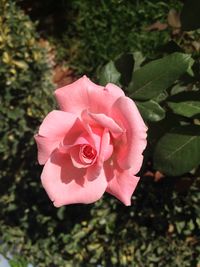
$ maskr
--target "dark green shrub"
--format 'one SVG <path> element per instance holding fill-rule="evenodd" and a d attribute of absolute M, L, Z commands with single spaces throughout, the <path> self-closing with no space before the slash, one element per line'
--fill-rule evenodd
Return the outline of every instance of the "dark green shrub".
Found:
<path fill-rule="evenodd" d="M 151 56 L 161 46 L 168 40 L 170 39 L 170 30 L 169 28 L 163 31 L 147 31 L 146 28 L 152 24 L 158 21 L 166 24 L 168 11 L 172 8 L 180 9 L 181 5 L 180 1 L 138 1 L 124 0 L 120 1 L 116 0 L 102 1 L 93 1 L 87 0 L 85 1 L 75 0 L 69 11 L 74 12 L 74 17 L 70 16 L 73 19 L 65 26 L 66 30 L 63 35 L 63 48 L 61 52 L 68 47 L 68 55 L 67 60 L 71 59 L 71 63 L 80 73 L 93 73 L 96 69 L 107 61 L 116 57 L 121 53 L 128 52 L 141 51 L 146 55 Z"/>
<path fill-rule="evenodd" d="M 97 266 L 98 263 L 105 267 L 114 266 L 131 266 L 160 267 L 164 266 L 169 267 L 196 267 L 200 259 L 199 257 L 200 247 L 198 234 L 200 226 L 199 215 L 199 186 L 200 180 L 187 177 L 181 179 L 173 178 L 168 178 L 158 182 L 153 182 L 151 177 L 144 177 L 141 182 L 134 197 L 134 204 L 130 207 L 125 207 L 117 201 L 106 196 L 94 205 L 86 206 L 81 205 L 64 207 L 57 210 L 57 216 L 52 212 L 47 213 L 48 202 L 44 208 L 38 207 L 38 210 L 33 227 L 30 234 L 23 225 L 19 226 L 2 228 L 3 232 L 2 235 L 12 249 L 23 255 L 37 266 L 45 267 L 50 266 Z M 43 211 L 43 215 L 39 214 L 41 208 Z"/>
<path fill-rule="evenodd" d="M 170 39 L 171 27 L 165 29 L 157 30 L 147 30 L 148 27 L 156 22 L 167 23 L 167 16 L 170 9 L 174 8 L 179 11 L 182 5 L 179 0 L 173 1 L 146 0 L 140 1 L 123 0 L 93 1 L 88 0 L 84 1 L 79 0 L 71 1 L 62 1 L 44 0 L 41 2 L 37 1 L 33 2 L 29 0 L 16 0 L 30 15 L 35 20 L 39 19 L 38 28 L 44 36 L 52 40 L 56 47 L 57 59 L 68 63 L 80 74 L 84 73 L 93 75 L 98 67 L 103 65 L 109 60 L 114 58 L 121 53 L 128 52 L 141 51 L 147 56 L 155 55 L 156 50 Z"/>
<path fill-rule="evenodd" d="M 0 159 L 0 181 L 1 185 L 0 190 L 0 218 L 1 222 L 0 231 L 2 232 L 3 227 L 7 227 L 16 223 L 20 219 L 22 219 L 22 214 L 28 212 L 29 206 L 29 200 L 33 197 L 31 191 L 34 187 L 33 183 L 39 184 L 36 180 L 39 176 L 36 162 L 33 135 L 41 119 L 48 112 L 50 105 L 52 109 L 52 88 L 50 67 L 47 58 L 47 52 L 38 44 L 38 37 L 35 31 L 35 27 L 28 17 L 17 7 L 13 1 L 0 0 L 0 103 Z M 34 189 L 36 195 L 38 190 Z M 26 191 L 29 187 L 30 191 Z"/>
<path fill-rule="evenodd" d="M 50 79 L 51 81 L 51 76 L 44 49 L 40 47 L 36 38 L 35 29 L 31 21 L 26 17 L 22 11 L 18 10 L 13 2 L 1 0 L 0 13 L 0 26 L 1 30 L 0 41 L 0 64 L 1 114 L 1 135 L 2 141 L 0 147 L 0 152 L 4 153 L 3 160 L 9 159 L 11 155 L 16 155 L 17 148 L 21 139 L 26 133 L 31 132 L 33 133 L 34 129 L 41 117 L 43 117 L 48 107 L 48 96 L 52 94 Z"/>

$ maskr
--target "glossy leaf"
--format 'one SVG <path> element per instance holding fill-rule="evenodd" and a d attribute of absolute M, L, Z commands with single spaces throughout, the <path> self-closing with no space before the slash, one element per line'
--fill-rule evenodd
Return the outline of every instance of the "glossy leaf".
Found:
<path fill-rule="evenodd" d="M 105 65 L 102 69 L 100 74 L 100 78 L 99 81 L 101 85 L 106 85 L 108 83 L 112 83 L 119 84 L 119 82 L 121 75 L 116 68 L 113 61 L 111 61 Z"/>
<path fill-rule="evenodd" d="M 134 71 L 138 70 L 141 66 L 142 63 L 144 62 L 145 58 L 141 52 L 139 51 L 137 51 L 133 53 L 134 59 Z"/>
<path fill-rule="evenodd" d="M 153 99 L 154 101 L 159 103 L 165 100 L 168 96 L 168 94 L 166 90 L 163 91 Z"/>
<path fill-rule="evenodd" d="M 133 78 L 128 88 L 131 96 L 132 97 L 137 100 L 147 100 L 155 97 L 159 95 L 163 91 L 169 87 L 182 75 L 186 72 L 191 70 L 191 66 L 193 65 L 194 61 L 190 55 L 176 52 L 163 58 L 153 61 L 145 65 L 136 71 L 134 73 Z"/>
<path fill-rule="evenodd" d="M 187 87 L 183 85 L 180 85 L 179 83 L 175 85 L 174 85 L 171 90 L 170 93 L 171 95 L 175 95 L 180 93 L 186 91 Z"/>
<path fill-rule="evenodd" d="M 139 101 L 136 101 L 136 104 L 138 108 L 139 109 L 141 114 L 144 119 L 144 120 L 149 121 L 156 122 L 162 120 L 165 116 L 165 110 L 156 102 L 152 100 L 148 101 L 142 102 Z"/>
<path fill-rule="evenodd" d="M 173 102 L 169 102 L 167 103 L 168 105 L 172 110 L 175 114 L 181 115 L 189 118 L 194 116 L 200 114 L 200 101 L 185 101 L 181 102 L 177 102 L 179 103 Z"/>
<path fill-rule="evenodd" d="M 186 92 L 181 92 L 172 96 L 169 98 L 167 103 L 174 113 L 180 115 L 190 118 L 199 114 L 200 114 L 200 91 L 184 91 Z"/>
<path fill-rule="evenodd" d="M 171 132 L 167 133 L 161 138 L 157 144 L 154 154 L 154 168 L 168 175 L 176 176 L 181 175 L 190 171 L 196 167 L 200 164 L 200 126 L 194 126 L 181 126 L 172 130 Z"/>

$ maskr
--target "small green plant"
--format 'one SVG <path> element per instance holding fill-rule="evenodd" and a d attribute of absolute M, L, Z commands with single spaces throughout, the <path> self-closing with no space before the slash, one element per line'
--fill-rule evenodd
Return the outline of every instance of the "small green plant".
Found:
<path fill-rule="evenodd" d="M 27 267 L 28 265 L 27 261 L 25 259 L 18 257 L 17 258 L 9 260 L 10 267 Z"/>

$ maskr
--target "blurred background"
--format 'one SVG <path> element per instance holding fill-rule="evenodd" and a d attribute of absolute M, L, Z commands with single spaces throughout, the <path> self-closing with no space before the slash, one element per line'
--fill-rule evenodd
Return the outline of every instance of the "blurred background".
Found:
<path fill-rule="evenodd" d="M 56 0 L 0 0 L 0 160 L 0 255 L 0 266 L 22 267 L 32 266 L 45 267 L 97 266 L 172 267 L 200 267 L 200 196 L 199 192 L 200 182 L 200 127 L 199 112 L 200 104 L 199 91 L 200 29 L 200 0 L 176 0 L 161 1 L 155 0 Z M 105 76 L 109 62 L 116 62 L 120 59 L 125 60 L 125 68 L 130 65 L 131 72 L 154 60 L 169 55 L 174 52 L 179 52 L 190 55 L 195 62 L 191 71 L 176 81 L 160 95 L 145 106 L 145 110 L 149 108 L 148 115 L 143 110 L 142 114 L 149 127 L 149 143 L 141 173 L 141 180 L 134 194 L 132 206 L 126 207 L 117 200 L 105 194 L 101 200 L 91 205 L 75 205 L 58 208 L 54 208 L 41 185 L 40 176 L 42 169 L 37 162 L 37 152 L 33 136 L 42 120 L 49 111 L 57 107 L 52 94 L 55 88 L 70 83 L 85 74 L 95 82 L 101 81 Z M 173 126 L 177 126 L 187 126 L 188 131 L 184 132 L 184 136 L 178 132 L 177 139 L 187 142 L 187 136 L 196 136 L 194 142 L 173 159 L 175 166 L 171 162 L 163 167 L 159 161 L 167 149 L 161 150 L 160 139 L 164 136 L 165 146 L 169 142 L 166 136 Z M 188 106 L 181 107 L 181 111 L 176 106 L 167 104 L 170 96 L 173 103 L 181 105 L 172 95 L 183 94 L 181 99 L 195 103 L 195 110 L 186 113 Z M 126 80 L 118 82 L 126 89 Z M 9 262 L 3 261 L 3 255 Z M 171 68 L 169 63 L 166 68 Z"/>

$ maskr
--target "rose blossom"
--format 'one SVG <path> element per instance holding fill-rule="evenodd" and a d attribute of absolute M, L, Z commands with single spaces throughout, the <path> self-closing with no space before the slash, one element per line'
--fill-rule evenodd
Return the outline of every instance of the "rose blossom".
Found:
<path fill-rule="evenodd" d="M 77 203 L 91 203 L 100 199 L 105 191 L 113 195 L 123 202 L 127 206 L 131 204 L 131 197 L 140 178 L 136 176 L 141 167 L 143 159 L 142 153 L 146 146 L 146 127 L 140 114 L 135 104 L 130 98 L 126 97 L 123 91 L 116 85 L 109 83 L 104 87 L 95 84 L 84 76 L 73 83 L 56 90 L 55 95 L 61 110 L 55 110 L 51 112 L 46 116 L 41 125 L 38 133 L 35 137 L 38 149 L 38 160 L 40 164 L 44 164 L 43 171 L 41 177 L 42 184 L 50 198 L 56 207 L 68 204 Z"/>

